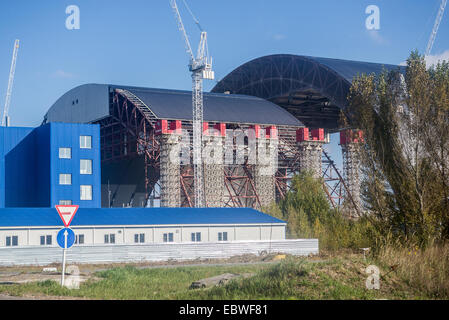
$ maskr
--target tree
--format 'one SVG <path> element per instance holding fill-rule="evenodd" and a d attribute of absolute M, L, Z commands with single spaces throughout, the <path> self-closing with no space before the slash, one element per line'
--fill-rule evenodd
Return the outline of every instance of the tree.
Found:
<path fill-rule="evenodd" d="M 362 183 L 363 197 L 369 211 L 377 220 L 384 231 L 391 231 L 398 236 L 407 239 L 413 238 L 422 243 L 426 243 L 430 239 L 448 237 L 448 214 L 449 209 L 448 188 L 448 115 L 449 105 L 448 101 L 449 71 L 448 65 L 444 63 L 428 71 L 423 57 L 414 51 L 407 61 L 405 79 L 398 72 L 384 73 L 377 77 L 373 75 L 361 75 L 354 80 L 349 95 L 349 111 L 351 123 L 364 131 L 365 142 L 360 151 L 363 176 Z"/>
<path fill-rule="evenodd" d="M 330 205 L 323 189 L 323 185 L 320 179 L 315 179 L 312 173 L 308 172 L 303 172 L 298 175 L 294 176 L 291 183 L 291 191 L 286 195 L 285 200 L 281 202 L 281 209 L 285 212 L 285 208 L 292 207 L 299 211 L 301 210 L 307 214 L 310 226 L 314 223 L 316 218 L 323 219 L 324 216 L 327 216 L 330 210 Z"/>

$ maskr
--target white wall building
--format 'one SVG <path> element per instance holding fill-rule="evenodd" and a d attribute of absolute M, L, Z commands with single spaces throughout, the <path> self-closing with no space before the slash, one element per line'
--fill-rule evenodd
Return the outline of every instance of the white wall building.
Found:
<path fill-rule="evenodd" d="M 218 242 L 274 240 L 284 240 L 286 223 L 283 221 L 249 208 L 134 208 L 93 209 L 83 208 L 78 210 L 70 226 L 76 236 L 75 246 L 81 246 L 125 244 L 137 244 L 190 243 L 195 242 L 211 243 Z M 53 246 L 58 246 L 56 238 L 59 231 L 64 227 L 56 209 L 47 208 L 36 209 L 24 208 L 19 209 L 0 209 L 0 247 Z"/>

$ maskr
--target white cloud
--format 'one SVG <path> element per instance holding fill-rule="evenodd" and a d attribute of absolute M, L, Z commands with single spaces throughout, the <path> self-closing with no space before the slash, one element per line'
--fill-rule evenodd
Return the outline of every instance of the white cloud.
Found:
<path fill-rule="evenodd" d="M 449 62 L 449 49 L 440 54 L 426 56 L 425 58 L 427 67 L 430 67 L 437 64 L 438 62 L 442 62 L 444 60 L 448 62 Z"/>
<path fill-rule="evenodd" d="M 280 33 L 271 33 L 271 32 L 266 35 L 273 40 L 278 41 L 280 41 L 285 39 L 288 37 L 284 34 Z"/>
<path fill-rule="evenodd" d="M 429 55 L 425 57 L 426 64 L 427 68 L 429 68 L 444 60 L 448 62 L 449 62 L 449 49 L 440 54 L 433 55 Z M 404 61 L 399 64 L 402 66 L 406 66 L 408 62 Z"/>
<path fill-rule="evenodd" d="M 378 44 L 385 44 L 387 43 L 386 39 L 381 36 L 379 31 L 375 30 L 366 30 L 366 31 L 371 39 Z"/>
<path fill-rule="evenodd" d="M 73 78 L 76 76 L 73 74 L 62 70 L 58 70 L 52 74 L 52 77 L 59 78 L 68 79 Z"/>

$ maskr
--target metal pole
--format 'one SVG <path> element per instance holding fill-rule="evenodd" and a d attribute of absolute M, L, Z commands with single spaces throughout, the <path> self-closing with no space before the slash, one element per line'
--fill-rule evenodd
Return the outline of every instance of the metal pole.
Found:
<path fill-rule="evenodd" d="M 64 243 L 63 256 L 62 269 L 62 273 L 61 286 L 64 286 L 65 271 L 66 257 L 67 243 L 67 239 L 68 233 L 66 229 L 64 232 Z"/>

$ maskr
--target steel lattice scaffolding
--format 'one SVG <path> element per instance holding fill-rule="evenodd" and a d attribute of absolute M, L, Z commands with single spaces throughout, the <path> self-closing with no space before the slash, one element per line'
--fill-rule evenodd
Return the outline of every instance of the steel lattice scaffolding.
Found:
<path fill-rule="evenodd" d="M 175 138 L 163 137 L 155 132 L 158 120 L 142 102 L 128 91 L 115 88 L 111 94 L 113 102 L 111 106 L 111 116 L 97 122 L 101 125 L 101 151 L 103 164 L 107 165 L 134 158 L 142 159 L 144 170 L 142 176 L 146 196 L 143 202 L 147 205 L 151 202 L 162 200 L 164 188 L 160 173 L 164 170 L 166 154 L 163 150 Z M 290 126 L 277 126 L 277 167 L 273 172 L 273 177 L 257 178 L 258 166 L 248 161 L 248 144 L 238 145 L 236 139 L 232 139 L 232 152 L 236 153 L 240 147 L 245 153 L 244 163 L 240 164 L 213 164 L 205 169 L 207 176 L 203 180 L 206 186 L 214 185 L 215 189 L 210 192 L 206 192 L 205 206 L 214 206 L 222 199 L 221 207 L 249 207 L 260 208 L 270 202 L 260 198 L 272 193 L 273 187 L 273 197 L 278 201 L 284 198 L 290 187 L 293 176 L 301 171 L 304 155 L 298 146 L 297 137 L 298 128 Z M 323 179 L 323 186 L 333 207 L 341 207 L 354 191 L 346 186 L 344 179 L 327 153 L 320 146 L 317 160 L 313 167 L 319 167 L 320 175 Z M 179 185 L 179 199 L 171 201 L 170 206 L 177 206 L 194 207 L 193 165 L 180 162 L 179 167 Z M 251 124 L 227 124 L 227 130 L 251 130 Z M 224 137 L 209 137 L 205 134 L 203 141 L 215 141 L 218 145 L 225 146 Z M 190 142 L 192 137 L 192 121 L 180 121 L 182 128 L 190 133 Z M 193 147 L 191 143 L 183 147 L 189 150 L 189 158 L 193 159 Z M 113 186 L 111 205 L 115 206 L 119 205 L 114 198 L 115 189 L 120 186 Z M 322 146 L 322 142 L 313 141 L 310 143 Z M 261 194 L 261 188 L 267 189 Z M 259 141 L 266 143 L 265 138 Z M 133 202 L 129 198 L 126 203 Z M 172 179 L 177 174 L 171 174 Z"/>

